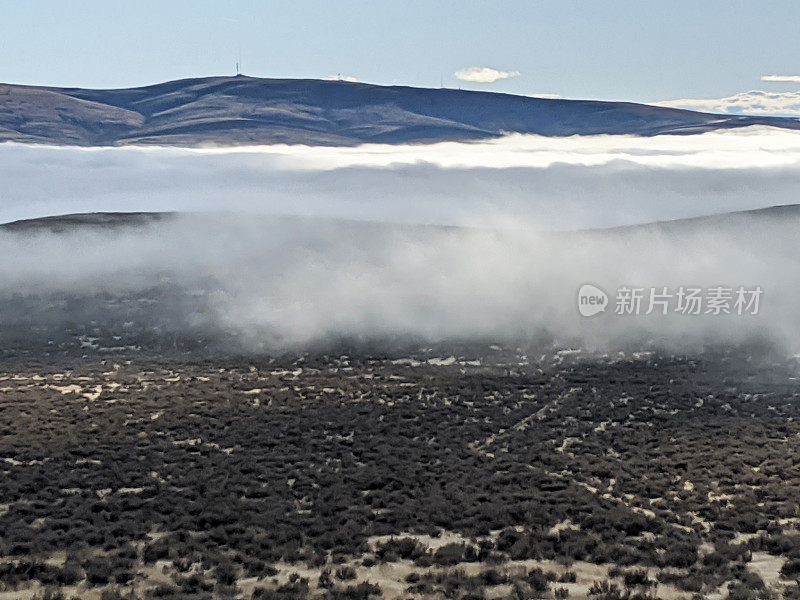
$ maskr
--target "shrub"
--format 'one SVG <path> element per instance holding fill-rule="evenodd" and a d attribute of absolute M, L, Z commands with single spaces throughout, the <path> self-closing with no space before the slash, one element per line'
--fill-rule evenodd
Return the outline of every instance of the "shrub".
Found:
<path fill-rule="evenodd" d="M 363 582 L 356 585 L 352 585 L 342 589 L 328 591 L 325 597 L 331 600 L 370 600 L 371 597 L 381 595 L 381 588 L 374 584 Z"/>
<path fill-rule="evenodd" d="M 413 538 L 406 537 L 397 539 L 393 538 L 382 544 L 376 549 L 376 554 L 379 559 L 385 562 L 391 562 L 398 559 L 415 560 L 426 553 L 426 550 Z"/>
<path fill-rule="evenodd" d="M 100 596 L 101 600 L 132 600 L 133 598 L 132 593 L 124 595 L 122 593 L 119 589 L 115 588 L 109 588 L 104 590 Z"/>
<path fill-rule="evenodd" d="M 271 565 L 266 565 L 263 572 L 264 576 L 272 577 L 278 574 L 278 569 Z"/>
<path fill-rule="evenodd" d="M 65 596 L 63 592 L 56 588 L 51 588 L 49 587 L 44 589 L 40 595 L 36 595 L 32 598 L 35 600 L 65 600 Z"/>
<path fill-rule="evenodd" d="M 786 562 L 782 567 L 780 571 L 781 577 L 785 579 L 795 579 L 800 578 L 800 559 L 793 559 Z"/>
<path fill-rule="evenodd" d="M 729 560 L 724 555 L 719 552 L 715 551 L 703 557 L 702 561 L 703 565 L 717 570 L 723 567 L 728 564 Z"/>
<path fill-rule="evenodd" d="M 349 566 L 342 566 L 337 568 L 335 574 L 336 578 L 343 581 L 356 579 L 356 573 L 355 569 Z"/>
<path fill-rule="evenodd" d="M 664 566 L 683 568 L 687 568 L 693 565 L 697 560 L 697 547 L 687 544 L 680 544 L 672 547 L 667 550 L 663 558 L 663 562 Z"/>
<path fill-rule="evenodd" d="M 733 583 L 729 588 L 728 600 L 763 600 L 768 597 L 763 590 L 753 589 L 741 583 Z"/>
<path fill-rule="evenodd" d="M 262 588 L 255 588 L 252 593 L 251 600 L 305 600 L 308 596 L 309 588 L 307 579 L 298 579 L 293 582 L 283 585 L 276 589 Z"/>
<path fill-rule="evenodd" d="M 800 600 L 800 585 L 794 585 L 792 586 L 787 586 L 785 587 L 782 595 L 784 600 Z"/>
<path fill-rule="evenodd" d="M 622 595 L 618 586 L 606 580 L 607 581 L 597 582 L 593 583 L 589 591 L 589 595 L 599 600 L 622 600 Z"/>
<path fill-rule="evenodd" d="M 177 595 L 179 590 L 174 586 L 167 584 L 161 584 L 157 586 L 148 590 L 147 594 L 149 598 L 165 598 Z"/>
<path fill-rule="evenodd" d="M 146 564 L 151 564 L 156 561 L 168 558 L 171 546 L 169 540 L 165 537 L 150 543 L 145 546 L 143 554 L 143 559 Z"/>
<path fill-rule="evenodd" d="M 648 573 L 646 569 L 637 569 L 624 572 L 623 575 L 623 580 L 626 586 L 630 588 L 635 587 L 651 587 L 656 583 L 648 577 Z"/>
<path fill-rule="evenodd" d="M 541 569 L 537 567 L 530 570 L 527 575 L 528 582 L 536 592 L 546 592 L 550 586 L 550 582 L 545 572 Z"/>
<path fill-rule="evenodd" d="M 577 576 L 574 571 L 568 570 L 561 575 L 558 580 L 561 583 L 575 583 L 577 580 Z"/>
<path fill-rule="evenodd" d="M 108 561 L 101 558 L 94 558 L 83 562 L 83 568 L 85 572 L 87 581 L 91 585 L 101 585 L 109 583 L 112 575 L 112 570 Z"/>
<path fill-rule="evenodd" d="M 481 572 L 480 577 L 485 585 L 493 586 L 503 584 L 507 582 L 508 578 L 497 570 L 492 568 L 491 569 L 487 569 Z"/>
<path fill-rule="evenodd" d="M 463 560 L 465 548 L 464 544 L 455 543 L 451 543 L 442 546 L 436 550 L 433 556 L 433 562 L 439 565 L 450 566 L 457 564 Z"/>
<path fill-rule="evenodd" d="M 205 581 L 199 573 L 193 573 L 184 577 L 179 577 L 176 582 L 184 593 L 195 595 L 202 591 L 207 593 L 213 589 L 213 585 L 209 582 Z"/>
<path fill-rule="evenodd" d="M 333 587 L 333 581 L 331 577 L 331 570 L 328 568 L 321 570 L 318 581 L 318 586 L 322 588 L 328 589 Z"/>
<path fill-rule="evenodd" d="M 214 576 L 219 583 L 227 586 L 231 586 L 235 584 L 238 579 L 238 572 L 235 566 L 229 560 L 224 560 L 215 567 Z"/>

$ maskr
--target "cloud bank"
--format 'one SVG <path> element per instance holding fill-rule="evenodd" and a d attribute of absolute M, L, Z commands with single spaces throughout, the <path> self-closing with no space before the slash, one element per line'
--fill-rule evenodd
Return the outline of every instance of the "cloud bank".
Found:
<path fill-rule="evenodd" d="M 766 75 L 762 76 L 761 80 L 767 82 L 773 82 L 796 83 L 800 83 L 800 75 Z"/>
<path fill-rule="evenodd" d="M 800 133 L 754 128 L 694 136 L 549 138 L 518 136 L 480 143 L 344 148 L 271 147 L 205 150 L 166 148 L 57 148 L 8 144 L 0 145 L 0 177 L 4 183 L 0 219 L 98 211 L 198 211 L 136 231 L 87 231 L 69 234 L 0 234 L 0 325 L 98 322 L 113 309 L 150 332 L 185 332 L 208 340 L 220 335 L 239 350 L 256 351 L 310 346 L 333 337 L 514 340 L 546 335 L 559 342 L 603 349 L 659 344 L 680 349 L 762 336 L 798 352 L 797 336 L 800 253 L 796 248 L 797 217 L 719 221 L 697 227 L 602 234 L 552 232 L 662 220 L 796 203 L 800 183 Z M 753 316 L 579 317 L 574 294 L 587 281 L 612 292 L 620 286 L 761 286 L 764 290 L 763 314 Z M 143 296 L 162 288 L 169 290 L 170 302 Z M 117 335 L 125 342 L 125 328 L 120 324 Z"/>
<path fill-rule="evenodd" d="M 331 75 L 324 78 L 324 80 L 333 81 L 343 81 L 348 82 L 355 83 L 359 81 L 356 77 L 348 75 L 343 75 L 340 74 L 336 75 Z"/>
<path fill-rule="evenodd" d="M 723 98 L 709 99 L 683 99 L 655 102 L 654 105 L 706 112 L 741 115 L 800 116 L 800 92 L 770 92 L 754 90 Z M 791 77 L 784 79 L 771 79 L 768 81 L 792 81 Z"/>
<path fill-rule="evenodd" d="M 499 70 L 488 67 L 481 67 L 473 66 L 456 71 L 454 74 L 456 78 L 463 81 L 479 83 L 492 83 L 499 80 L 515 77 L 521 74 L 517 71 L 507 71 Z"/>
<path fill-rule="evenodd" d="M 800 133 L 766 127 L 689 136 L 659 136 L 648 138 L 609 136 L 554 138 L 518 135 L 486 142 L 399 146 L 367 145 L 354 148 L 283 146 L 206 150 L 167 148 L 62 148 L 0 144 L 0 178 L 3 182 L 0 222 L 67 213 L 102 211 L 227 211 L 269 214 L 289 214 L 378 221 L 464 225 L 484 223 L 498 214 L 517 216 L 539 230 L 548 231 L 610 226 L 705 215 L 797 202 L 796 190 L 800 184 Z"/>

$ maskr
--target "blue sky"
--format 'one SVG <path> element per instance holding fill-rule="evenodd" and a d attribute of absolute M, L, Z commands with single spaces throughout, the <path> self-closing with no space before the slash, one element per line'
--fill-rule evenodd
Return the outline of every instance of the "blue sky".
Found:
<path fill-rule="evenodd" d="M 0 1 L 3 35 L 0 39 L 0 82 L 92 87 L 127 87 L 187 77 L 232 73 L 241 47 L 245 74 L 267 77 L 325 77 L 340 74 L 373 83 L 438 87 L 442 76 L 447 86 L 525 94 L 555 93 L 565 97 L 652 101 L 682 98 L 719 98 L 747 90 L 798 91 L 800 83 L 761 82 L 762 75 L 800 75 L 800 2 L 786 0 L 736 1 L 561 0 L 555 1 L 316 1 L 258 2 L 164 1 Z M 459 82 L 454 72 L 477 65 L 520 74 L 492 83 Z"/>

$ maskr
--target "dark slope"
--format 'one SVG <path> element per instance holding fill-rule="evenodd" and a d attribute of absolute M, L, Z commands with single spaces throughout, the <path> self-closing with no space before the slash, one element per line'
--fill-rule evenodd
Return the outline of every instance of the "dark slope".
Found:
<path fill-rule="evenodd" d="M 638 235 L 692 235 L 709 231 L 748 236 L 752 227 L 766 223 L 787 223 L 796 222 L 800 224 L 800 203 L 789 205 L 779 205 L 765 208 L 724 213 L 705 216 L 669 220 L 640 224 L 567 232 L 573 234 L 591 234 L 617 236 L 617 237 L 629 234 Z"/>
<path fill-rule="evenodd" d="M 33 233 L 41 231 L 48 231 L 54 233 L 67 233 L 85 228 L 100 229 L 112 229 L 144 226 L 173 217 L 176 213 L 165 212 L 161 213 L 131 212 L 120 213 L 108 212 L 99 212 L 95 213 L 80 213 L 19 220 L 0 224 L 0 231 L 16 233 Z"/>
<path fill-rule="evenodd" d="M 712 231 L 739 230 L 764 221 L 778 221 L 785 222 L 800 218 L 800 203 L 698 217 L 597 229 L 573 230 L 551 233 L 556 236 L 594 234 L 602 235 L 647 234 L 679 234 Z M 218 223 L 228 218 L 236 219 L 236 213 L 118 212 L 96 212 L 59 215 L 0 223 L 0 232 L 19 233 L 35 233 L 41 231 L 56 233 L 67 233 L 90 229 L 98 230 L 142 227 L 188 214 L 196 218 L 206 217 Z M 288 223 L 329 224 L 333 223 L 362 230 L 373 229 L 400 229 L 423 232 L 429 230 L 458 230 L 463 228 L 455 226 L 394 224 L 387 222 L 376 222 L 281 215 L 254 215 L 247 216 L 249 222 L 261 220 L 266 224 L 277 220 Z"/>
<path fill-rule="evenodd" d="M 87 145 L 154 144 L 172 145 L 284 143 L 322 145 L 350 145 L 368 142 L 396 143 L 480 139 L 513 132 L 558 136 L 581 134 L 621 134 L 698 133 L 709 130 L 761 124 L 800 129 L 800 119 L 726 116 L 629 103 L 547 99 L 484 92 L 375 85 L 335 81 L 279 79 L 263 79 L 239 76 L 179 80 L 140 88 L 105 90 L 0 85 L 0 141 Z"/>

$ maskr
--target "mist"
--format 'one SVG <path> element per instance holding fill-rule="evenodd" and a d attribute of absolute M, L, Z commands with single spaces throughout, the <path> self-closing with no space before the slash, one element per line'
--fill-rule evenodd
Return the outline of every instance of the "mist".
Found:
<path fill-rule="evenodd" d="M 50 298 L 43 304 L 27 300 L 21 305 L 27 319 L 52 327 L 78 322 L 101 328 L 120 314 L 134 326 L 171 334 L 218 338 L 230 350 L 247 352 L 307 348 L 333 338 L 510 341 L 546 337 L 558 345 L 610 350 L 632 345 L 694 350 L 708 344 L 744 343 L 753 338 L 767 339 L 791 352 L 798 352 L 796 294 L 800 293 L 798 254 L 793 246 L 799 219 L 742 218 L 715 230 L 706 226 L 663 232 L 640 230 L 607 233 L 543 234 L 519 227 L 497 230 L 386 225 L 309 219 L 197 214 L 185 215 L 126 232 L 93 231 L 0 235 L 2 297 Z M 621 286 L 647 287 L 712 286 L 759 286 L 764 290 L 759 315 L 644 315 L 614 315 L 614 291 Z M 607 312 L 587 319 L 577 312 L 576 293 L 583 283 L 595 283 L 612 296 Z M 2 317 L 5 323 L 20 319 L 7 306 Z M 58 300 L 66 296 L 73 300 L 68 305 Z"/>
<path fill-rule="evenodd" d="M 286 214 L 389 222 L 465 225 L 484 224 L 495 215 L 523 219 L 526 225 L 542 231 L 594 228 L 697 216 L 795 203 L 800 176 L 800 133 L 768 127 L 684 136 L 598 136 L 559 138 L 517 135 L 485 142 L 398 146 L 368 145 L 352 148 L 285 146 L 191 149 L 141 147 L 91 148 L 0 145 L 0 176 L 3 182 L 0 221 L 94 211 L 225 211 L 271 214 Z"/>
<path fill-rule="evenodd" d="M 47 230 L 0 234 L 0 328 L 23 322 L 39 328 L 49 344 L 58 327 L 93 335 L 107 325 L 119 346 L 142 345 L 142 332 L 214 339 L 227 351 L 254 352 L 310 348 L 335 338 L 513 341 L 544 337 L 559 346 L 611 351 L 625 347 L 687 349 L 765 339 L 789 353 L 799 353 L 797 299 L 800 289 L 800 253 L 795 245 L 800 212 L 715 219 L 660 228 L 637 228 L 599 232 L 573 231 L 792 204 L 800 177 L 800 134 L 762 130 L 648 139 L 599 137 L 552 140 L 523 135 L 488 143 L 346 149 L 277 147 L 237 150 L 140 148 L 86 149 L 0 145 L 4 184 L 3 220 L 91 211 L 179 211 L 180 215 L 137 227 L 108 229 L 88 226 L 57 234 Z M 758 315 L 614 315 L 614 292 L 620 287 L 721 286 L 764 289 Z M 606 312 L 587 319 L 577 312 L 576 293 L 584 282 L 597 285 L 611 296 Z M 498 160 L 494 150 L 519 155 L 515 160 Z M 543 161 L 540 152 L 557 153 L 557 159 Z"/>

